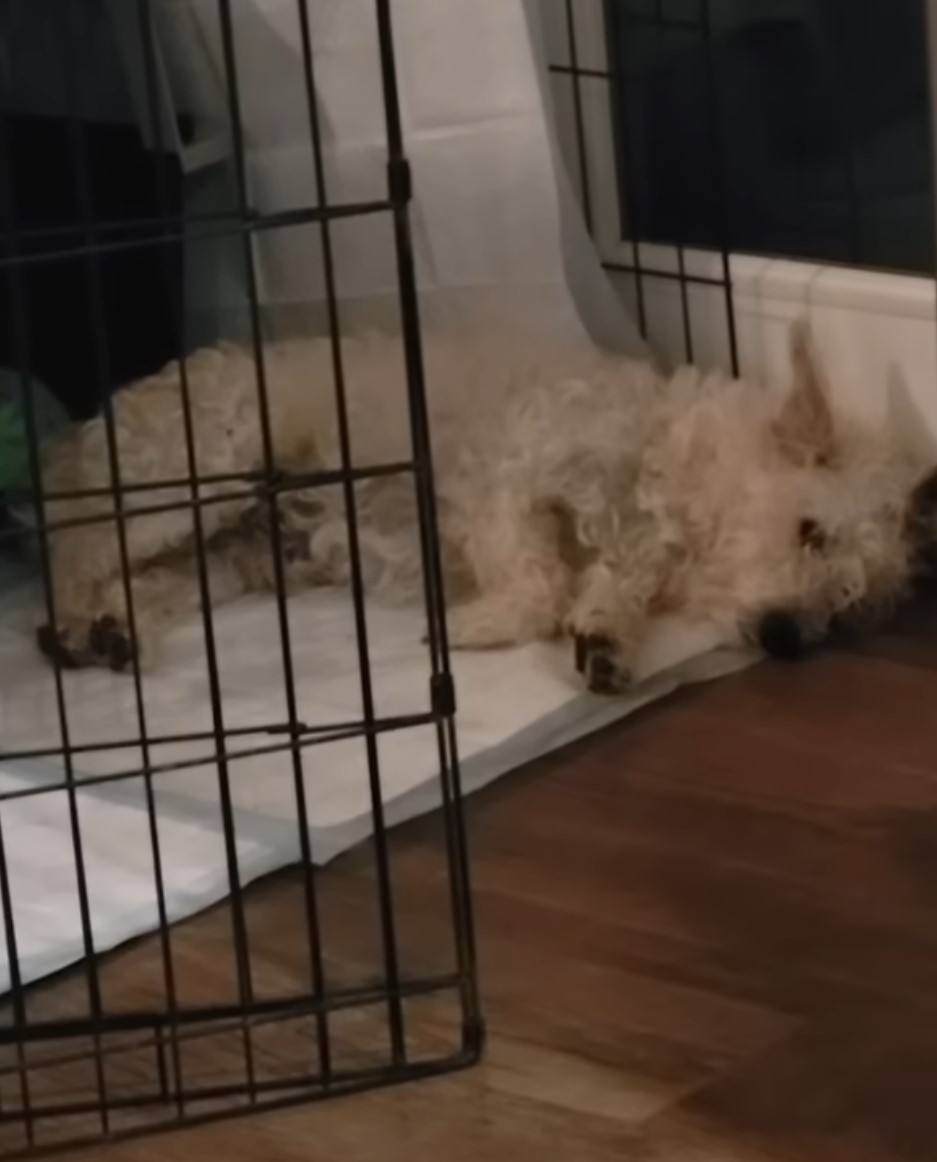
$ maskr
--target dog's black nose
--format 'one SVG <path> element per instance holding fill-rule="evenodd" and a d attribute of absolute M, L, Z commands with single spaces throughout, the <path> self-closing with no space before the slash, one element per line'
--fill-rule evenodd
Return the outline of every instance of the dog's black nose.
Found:
<path fill-rule="evenodd" d="M 760 646 L 770 657 L 782 660 L 797 660 L 803 656 L 806 645 L 802 631 L 795 617 L 790 613 L 783 611 L 771 611 L 764 615 L 758 625 L 757 638 Z"/>

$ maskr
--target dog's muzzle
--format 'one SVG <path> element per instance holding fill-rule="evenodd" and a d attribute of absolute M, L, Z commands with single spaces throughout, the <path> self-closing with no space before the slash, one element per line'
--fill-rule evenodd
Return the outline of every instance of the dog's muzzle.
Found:
<path fill-rule="evenodd" d="M 792 661 L 803 657 L 807 648 L 806 635 L 794 614 L 776 609 L 763 615 L 757 625 L 756 636 L 759 645 L 768 656 L 779 660 Z"/>

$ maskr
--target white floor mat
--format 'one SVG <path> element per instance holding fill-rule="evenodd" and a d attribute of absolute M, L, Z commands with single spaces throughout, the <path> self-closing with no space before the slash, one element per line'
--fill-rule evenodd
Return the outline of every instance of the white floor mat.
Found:
<path fill-rule="evenodd" d="M 662 624 L 641 665 L 646 679 L 628 700 L 586 696 L 577 687 L 569 649 L 542 645 L 511 651 L 454 656 L 464 788 L 475 791 L 514 767 L 633 711 L 683 682 L 706 680 L 741 667 L 750 659 L 737 653 L 714 651 L 706 635 Z M 153 775 L 166 908 L 172 921 L 190 915 L 229 894 L 217 766 L 203 760 L 214 752 L 202 624 L 196 619 L 176 629 L 143 685 L 147 736 L 204 736 L 150 747 L 149 762 L 155 766 L 199 762 Z M 0 818 L 12 897 L 18 962 L 24 984 L 67 965 L 83 955 L 69 793 L 59 787 L 66 775 L 60 759 L 0 759 L 0 791 L 27 793 L 2 804 Z M 158 926 L 152 846 L 144 781 L 138 777 L 83 786 L 74 794 L 96 951 L 102 951 Z M 289 753 L 258 753 L 282 740 L 282 734 L 244 733 L 229 742 L 229 770 L 242 883 L 297 860 L 299 834 L 293 763 Z M 350 601 L 344 593 L 319 591 L 291 599 L 290 612 L 299 718 L 311 728 L 337 726 L 361 718 L 361 691 Z M 223 693 L 224 725 L 242 732 L 287 720 L 280 642 L 273 601 L 255 598 L 221 609 L 215 619 Z M 6 752 L 59 746 L 59 719 L 52 670 L 38 657 L 34 643 L 35 594 L 28 589 L 5 601 L 0 618 L 0 747 Z M 66 674 L 64 688 L 76 781 L 141 768 L 140 723 L 132 678 L 99 671 Z M 372 833 L 372 820 L 364 741 L 345 738 L 304 748 L 304 781 L 314 861 L 321 865 Z M 425 713 L 429 707 L 429 671 L 419 612 L 370 608 L 369 624 L 376 713 L 381 718 Z M 433 727 L 422 726 L 379 735 L 383 800 L 389 825 L 431 810 L 439 804 L 438 762 Z M 9 958 L 4 951 L 0 965 L 0 989 L 9 987 Z"/>

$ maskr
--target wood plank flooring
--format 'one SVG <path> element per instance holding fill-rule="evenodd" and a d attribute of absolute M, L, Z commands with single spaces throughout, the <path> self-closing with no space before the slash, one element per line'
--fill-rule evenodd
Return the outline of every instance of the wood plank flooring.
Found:
<path fill-rule="evenodd" d="M 218 1158 L 220 1162 L 875 1162 L 932 1162 L 937 1156 L 937 614 L 918 610 L 892 633 L 853 652 L 831 653 L 791 669 L 769 665 L 679 696 L 602 735 L 507 779 L 469 804 L 483 993 L 489 1037 L 484 1063 L 474 1070 L 404 1087 L 101 1148 L 85 1156 L 121 1162 Z M 438 822 L 427 819 L 394 834 L 395 876 L 404 912 L 404 947 L 412 965 L 432 969 L 449 954 L 439 919 L 443 881 L 433 842 Z M 303 886 L 295 873 L 267 881 L 249 894 L 249 916 L 263 989 L 295 987 L 306 963 L 295 939 Z M 377 927 L 363 900 L 371 871 L 366 850 L 340 860 L 321 877 L 324 925 L 341 938 L 338 965 L 362 971 L 377 955 Z M 233 985 L 224 952 L 229 920 L 223 908 L 182 927 L 177 943 L 181 979 L 191 995 L 216 996 Z M 156 989 L 153 948 L 144 943 L 117 958 L 103 980 L 109 996 L 135 1003 Z M 429 1040 L 443 1037 L 445 1013 L 430 1006 L 413 1016 Z M 365 1052 L 350 1021 L 346 1045 Z"/>

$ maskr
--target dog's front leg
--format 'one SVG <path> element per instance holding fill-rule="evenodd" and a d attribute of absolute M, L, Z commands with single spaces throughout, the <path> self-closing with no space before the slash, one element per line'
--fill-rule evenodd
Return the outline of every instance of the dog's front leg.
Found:
<path fill-rule="evenodd" d="M 597 561 L 581 577 L 580 589 L 567 622 L 568 633 L 574 638 L 576 666 L 591 692 L 607 694 L 621 693 L 631 685 L 633 677 L 633 661 L 644 636 L 647 617 L 648 601 L 640 590 L 634 591 L 620 574 L 615 562 Z"/>
<path fill-rule="evenodd" d="M 128 585 L 121 576 L 114 576 L 100 588 L 97 614 L 88 623 L 79 664 L 108 667 L 116 672 L 130 671 L 135 661 L 141 665 L 151 662 L 165 631 L 182 616 L 201 610 L 211 622 L 214 609 L 246 592 L 271 587 L 270 545 L 259 532 L 255 535 L 237 536 L 208 544 L 206 554 L 208 593 L 203 595 L 199 566 L 195 557 L 183 554 L 160 563 L 149 564 L 130 576 Z M 206 595 L 210 606 L 206 612 L 203 599 Z M 126 602 L 129 594 L 132 616 Z"/>
<path fill-rule="evenodd" d="M 567 630 L 574 641 L 576 666 L 591 692 L 607 694 L 623 693 L 632 684 L 635 659 L 646 635 L 650 609 L 660 590 L 665 573 L 667 557 L 661 545 L 648 531 L 598 555 L 579 575 L 576 595 L 567 622 Z"/>

